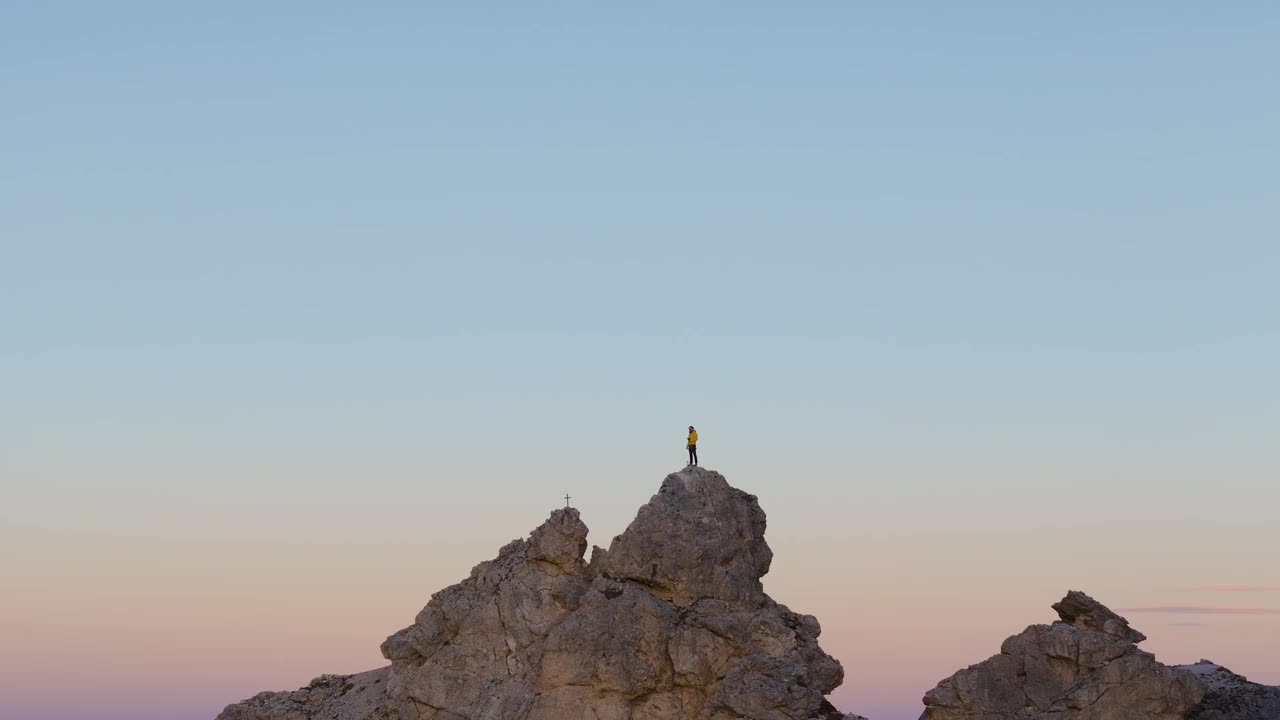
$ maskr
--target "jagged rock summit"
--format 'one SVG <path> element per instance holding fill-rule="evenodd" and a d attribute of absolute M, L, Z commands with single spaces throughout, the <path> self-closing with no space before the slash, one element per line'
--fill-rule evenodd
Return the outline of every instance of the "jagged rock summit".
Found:
<path fill-rule="evenodd" d="M 614 538 L 607 551 L 596 548 L 589 564 L 583 561 L 588 530 L 575 509 L 558 510 L 526 540 L 509 542 L 494 559 L 477 565 L 465 581 L 436 593 L 410 626 L 392 635 L 381 646 L 391 666 L 357 676 L 323 676 L 301 691 L 262 694 L 224 709 L 218 720 L 823 720 L 843 718 L 824 698 L 844 679 L 841 665 L 818 647 L 819 622 L 776 603 L 765 594 L 759 579 L 768 571 L 773 555 L 764 539 L 765 517 L 755 497 L 730 486 L 719 473 L 690 467 L 669 477 L 624 533 Z"/>
<path fill-rule="evenodd" d="M 1205 693 L 1195 674 L 1160 664 L 1152 655 L 1136 647 L 1146 637 L 1130 627 L 1127 621 L 1084 593 L 1073 591 L 1053 606 L 1061 619 L 1051 625 L 1033 625 L 1002 643 L 1001 653 L 952 675 L 924 696 L 924 720 L 1185 720 Z"/>
<path fill-rule="evenodd" d="M 1131 643 L 1137 644 L 1147 639 L 1145 635 L 1132 628 L 1124 617 L 1118 615 L 1102 604 L 1081 591 L 1072 590 L 1060 601 L 1051 606 L 1059 615 L 1060 621 L 1083 629 L 1101 632 Z"/>

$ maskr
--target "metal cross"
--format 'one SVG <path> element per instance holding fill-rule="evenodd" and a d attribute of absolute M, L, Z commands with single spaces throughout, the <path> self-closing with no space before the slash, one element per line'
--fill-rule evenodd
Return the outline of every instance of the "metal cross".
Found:
<path fill-rule="evenodd" d="M 570 508 L 570 496 L 566 493 L 565 498 L 566 506 L 565 504 L 566 509 Z"/>

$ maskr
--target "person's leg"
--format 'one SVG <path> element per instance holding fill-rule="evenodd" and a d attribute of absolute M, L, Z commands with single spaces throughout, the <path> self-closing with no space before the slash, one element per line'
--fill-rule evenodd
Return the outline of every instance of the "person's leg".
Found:
<path fill-rule="evenodd" d="M 691 452 L 691 465 L 697 466 L 698 462 L 696 445 L 695 447 L 690 448 Z"/>
<path fill-rule="evenodd" d="M 687 451 L 689 456 L 688 465 L 691 466 L 694 464 L 695 450 L 692 446 L 688 446 Z"/>

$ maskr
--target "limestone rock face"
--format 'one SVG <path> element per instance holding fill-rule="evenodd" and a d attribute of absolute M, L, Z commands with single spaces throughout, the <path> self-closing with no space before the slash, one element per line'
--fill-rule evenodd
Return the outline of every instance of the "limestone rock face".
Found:
<path fill-rule="evenodd" d="M 754 496 L 730 487 L 717 473 L 695 471 L 669 476 L 649 504 L 641 508 L 627 532 L 614 539 L 607 553 L 597 551 L 593 560 L 605 575 L 643 585 L 651 592 L 683 608 L 703 599 L 760 603 L 764 596 L 759 578 L 768 572 L 773 554 L 764 539 L 765 517 Z"/>
<path fill-rule="evenodd" d="M 764 540 L 765 517 L 754 496 L 733 488 L 716 472 L 693 468 L 668 476 L 657 493 L 607 551 L 597 549 L 590 565 L 583 561 L 588 531 L 575 509 L 558 510 L 528 538 L 505 545 L 495 559 L 477 565 L 465 581 L 436 593 L 410 626 L 390 636 L 381 647 L 391 666 L 367 675 L 379 680 L 375 703 L 348 712 L 331 689 L 347 685 L 344 679 L 293 693 L 266 693 L 226 709 L 218 720 L 833 720 L 843 718 L 823 697 L 843 681 L 843 668 L 819 648 L 817 618 L 792 612 L 764 595 L 760 580 L 773 556 Z"/>
<path fill-rule="evenodd" d="M 1193 674 L 1158 663 L 1152 655 L 1138 649 L 1135 643 L 1145 638 L 1124 619 L 1083 593 L 1073 591 L 1054 606 L 1062 620 L 1051 625 L 1034 625 L 1005 641 L 999 654 L 954 674 L 925 695 L 922 720 L 1184 720 L 1204 692 Z"/>
<path fill-rule="evenodd" d="M 1188 720 L 1280 720 L 1280 686 L 1268 686 L 1250 682 L 1244 677 L 1206 660 L 1201 660 L 1198 664 L 1177 666 L 1194 674 L 1201 682 L 1205 689 L 1205 694 L 1199 706 L 1188 716 Z"/>

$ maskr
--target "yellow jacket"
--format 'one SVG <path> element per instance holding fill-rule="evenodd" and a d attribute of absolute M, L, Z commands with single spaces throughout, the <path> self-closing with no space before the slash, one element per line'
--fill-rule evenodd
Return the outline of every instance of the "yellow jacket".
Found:
<path fill-rule="evenodd" d="M 697 444 L 698 435 L 696 431 L 690 431 L 688 437 L 687 446 L 693 446 Z"/>

